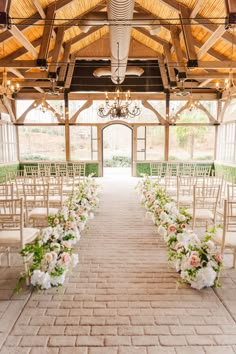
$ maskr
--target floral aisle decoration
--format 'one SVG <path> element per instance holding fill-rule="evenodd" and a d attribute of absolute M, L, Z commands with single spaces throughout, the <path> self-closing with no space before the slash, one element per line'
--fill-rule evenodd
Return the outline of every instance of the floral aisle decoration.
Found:
<path fill-rule="evenodd" d="M 98 192 L 98 186 L 95 180 L 91 175 L 79 183 L 75 191 L 65 202 L 59 213 L 48 218 L 49 227 L 43 229 L 39 238 L 31 245 L 27 245 L 21 252 L 22 257 L 31 255 L 31 261 L 28 266 L 28 274 L 23 274 L 19 282 L 20 283 L 28 277 L 32 285 L 40 289 L 48 289 L 52 287 L 62 285 L 65 280 L 66 273 L 77 265 L 79 261 L 79 255 L 74 252 L 74 247 L 80 239 L 80 232 L 84 229 L 88 219 L 94 217 L 93 211 L 99 203 Z"/>
<path fill-rule="evenodd" d="M 201 239 L 191 229 L 189 225 L 192 217 L 187 213 L 185 208 L 178 209 L 175 203 L 165 192 L 156 181 L 146 176 L 144 176 L 139 182 L 136 188 L 141 197 L 141 203 L 147 211 L 146 215 L 151 217 L 154 223 L 157 227 L 158 234 L 162 236 L 168 247 L 168 260 L 174 263 L 176 271 L 180 273 L 180 282 L 188 283 L 192 287 L 199 290 L 205 287 L 220 286 L 219 281 L 219 275 L 223 265 L 223 260 L 222 255 L 218 253 L 216 247 L 212 241 L 212 234 L 216 231 L 214 227 L 206 233 L 205 237 Z"/>

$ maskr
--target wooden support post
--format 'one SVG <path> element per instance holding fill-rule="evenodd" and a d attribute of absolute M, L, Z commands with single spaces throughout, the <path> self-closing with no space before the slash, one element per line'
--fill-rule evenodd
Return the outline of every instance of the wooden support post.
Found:
<path fill-rule="evenodd" d="M 101 126 L 97 126 L 97 130 L 98 146 L 98 165 L 99 163 L 98 169 L 98 173 L 99 177 L 102 177 L 103 175 L 103 149 L 102 132 L 102 128 Z"/>
<path fill-rule="evenodd" d="M 166 124 L 165 127 L 165 143 L 164 156 L 164 160 L 167 161 L 168 161 L 169 157 L 169 124 Z M 166 96 L 166 117 L 169 117 L 170 109 L 170 93 L 171 92 L 167 91 Z"/>
<path fill-rule="evenodd" d="M 133 133 L 132 150 L 133 150 L 132 163 L 133 168 L 132 169 L 132 176 L 135 177 L 137 176 L 136 171 L 137 152 L 137 126 L 134 126 L 133 129 Z"/>
<path fill-rule="evenodd" d="M 66 156 L 66 160 L 67 162 L 70 161 L 70 133 L 69 116 L 69 108 L 68 93 L 66 92 L 64 93 L 65 111 L 65 144 Z"/>
<path fill-rule="evenodd" d="M 217 124 L 215 127 L 215 135 L 214 150 L 214 160 L 218 159 L 217 158 L 217 149 L 218 137 L 218 133 L 219 127 Z"/>

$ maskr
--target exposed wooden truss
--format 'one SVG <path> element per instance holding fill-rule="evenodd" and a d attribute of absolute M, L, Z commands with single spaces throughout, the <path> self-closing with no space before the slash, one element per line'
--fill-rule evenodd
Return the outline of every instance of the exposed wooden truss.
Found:
<path fill-rule="evenodd" d="M 170 19 L 164 18 L 159 18 L 147 8 L 137 2 L 135 9 L 137 14 L 144 14 L 143 27 L 139 25 L 136 29 L 140 37 L 139 41 L 143 44 L 143 48 L 148 47 L 148 39 L 158 43 L 160 49 L 155 50 L 159 62 L 161 75 L 164 88 L 174 87 L 180 85 L 175 79 L 185 80 L 184 87 L 197 87 L 200 92 L 204 93 L 205 88 L 214 89 L 215 85 L 212 80 L 224 79 L 228 75 L 227 70 L 236 68 L 236 58 L 232 59 L 231 54 L 214 48 L 216 42 L 223 39 L 226 45 L 236 45 L 236 36 L 232 35 L 223 24 L 218 25 L 205 19 L 201 14 L 202 9 L 206 6 L 206 0 L 198 0 L 192 8 L 188 8 L 176 0 L 157 0 L 152 3 L 158 3 L 170 8 L 179 14 L 179 24 L 174 26 Z M 0 59 L 0 67 L 6 67 L 12 74 L 15 81 L 19 80 L 21 87 L 43 92 L 51 87 L 51 80 L 55 81 L 55 86 L 63 87 L 69 91 L 71 83 L 76 58 L 80 51 L 80 43 L 83 43 L 83 48 L 89 47 L 93 43 L 101 39 L 100 31 L 102 30 L 104 23 L 98 23 L 86 33 L 80 33 L 74 30 L 76 24 L 88 13 L 95 16 L 101 10 L 106 14 L 106 1 L 99 1 L 92 7 L 76 14 L 73 18 L 65 20 L 63 26 L 54 25 L 55 16 L 63 9 L 67 10 L 71 3 L 76 7 L 74 0 L 59 0 L 55 2 L 49 0 L 48 8 L 43 8 L 41 0 L 31 0 L 36 12 L 27 19 L 21 21 L 20 26 L 14 23 L 9 30 L 3 31 L 0 35 L 0 42 L 8 42 L 13 36 L 21 46 Z M 164 35 L 158 33 L 154 35 L 150 34 L 147 24 L 153 17 L 160 21 L 160 26 L 170 34 L 169 38 Z M 204 42 L 192 34 L 191 25 L 202 27 L 206 31 L 210 32 L 210 37 Z M 27 31 L 37 25 L 45 22 L 45 26 L 41 37 L 30 40 Z M 14 6 L 14 0 L 2 0 L 0 4 L 0 10 L 8 12 L 10 7 Z M 235 12 L 235 0 L 226 0 L 228 14 Z M 195 72 L 189 69 L 189 65 L 197 66 L 199 70 Z M 206 54 L 211 55 L 214 59 L 210 61 L 205 59 Z M 31 59 L 20 59 L 26 54 L 30 55 Z M 194 85 L 190 80 L 197 80 Z M 145 58 L 145 50 L 141 59 Z M 92 52 L 89 59 L 93 59 Z"/>

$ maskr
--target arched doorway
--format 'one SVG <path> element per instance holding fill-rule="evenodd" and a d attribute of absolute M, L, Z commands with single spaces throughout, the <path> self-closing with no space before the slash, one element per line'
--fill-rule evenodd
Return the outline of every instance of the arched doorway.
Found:
<path fill-rule="evenodd" d="M 124 124 L 116 123 L 112 123 L 103 128 L 102 134 L 103 156 L 103 176 L 111 176 L 115 175 L 132 176 L 132 129 L 128 126 Z"/>

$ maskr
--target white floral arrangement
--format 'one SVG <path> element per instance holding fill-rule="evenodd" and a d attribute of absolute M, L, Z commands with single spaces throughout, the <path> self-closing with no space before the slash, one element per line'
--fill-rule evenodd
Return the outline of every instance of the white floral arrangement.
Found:
<path fill-rule="evenodd" d="M 214 227 L 206 234 L 202 240 L 194 233 L 189 226 L 192 217 L 187 213 L 185 208 L 178 209 L 175 203 L 156 182 L 145 175 L 139 182 L 136 188 L 141 198 L 141 203 L 147 211 L 146 215 L 151 217 L 154 223 L 157 227 L 158 234 L 162 236 L 168 247 L 168 260 L 174 263 L 176 271 L 180 273 L 180 282 L 188 283 L 192 287 L 199 290 L 206 287 L 216 286 L 220 286 L 219 281 L 219 275 L 223 265 L 223 258 L 212 241 L 212 234 L 217 231 Z"/>
<path fill-rule="evenodd" d="M 65 280 L 66 273 L 77 265 L 79 261 L 79 255 L 74 252 L 74 247 L 80 239 L 80 232 L 84 229 L 88 219 L 94 217 L 93 211 L 97 206 L 99 202 L 98 193 L 98 186 L 95 180 L 90 175 L 79 183 L 75 191 L 64 204 L 59 213 L 48 218 L 49 227 L 43 229 L 39 238 L 33 244 L 25 246 L 21 253 L 22 257 L 31 255 L 32 260 L 28 266 L 28 274 L 23 274 L 20 279 L 18 286 L 29 276 L 32 285 L 40 289 L 47 289 L 59 286 L 63 284 Z"/>

